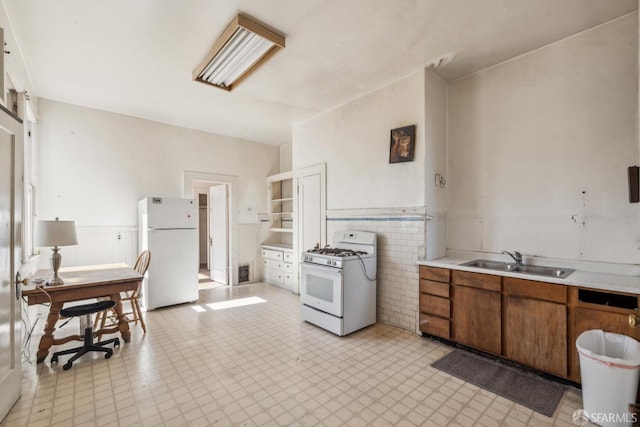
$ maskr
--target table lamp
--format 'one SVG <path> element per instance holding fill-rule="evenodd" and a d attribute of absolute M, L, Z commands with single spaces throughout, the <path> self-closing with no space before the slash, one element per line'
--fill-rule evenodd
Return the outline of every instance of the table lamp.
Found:
<path fill-rule="evenodd" d="M 36 239 L 37 237 L 37 245 L 41 247 L 52 247 L 53 252 L 50 260 L 54 275 L 49 284 L 52 285 L 61 285 L 65 282 L 59 277 L 58 272 L 61 265 L 61 255 L 59 252 L 59 246 L 66 246 L 77 245 L 77 235 L 74 221 L 61 221 L 57 218 L 53 221 L 38 221 Z"/>

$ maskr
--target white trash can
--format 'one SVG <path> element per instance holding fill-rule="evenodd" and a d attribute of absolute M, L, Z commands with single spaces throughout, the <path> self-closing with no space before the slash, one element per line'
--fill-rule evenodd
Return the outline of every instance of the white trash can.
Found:
<path fill-rule="evenodd" d="M 631 426 L 634 421 L 633 417 L 628 408 L 630 403 L 635 403 L 640 372 L 640 343 L 634 339 L 628 336 L 605 332 L 601 330 L 588 330 L 579 335 L 576 341 L 576 346 L 579 354 L 582 388 L 583 408 L 588 418 L 593 422 L 604 427 Z"/>

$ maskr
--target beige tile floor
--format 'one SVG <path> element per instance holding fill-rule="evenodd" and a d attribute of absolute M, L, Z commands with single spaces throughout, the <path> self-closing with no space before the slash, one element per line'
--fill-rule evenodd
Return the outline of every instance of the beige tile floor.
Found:
<path fill-rule="evenodd" d="M 581 406 L 580 393 L 571 389 L 567 390 L 553 418 L 543 416 L 510 401 L 431 368 L 430 363 L 449 352 L 449 347 L 401 329 L 380 323 L 345 337 L 338 337 L 300 320 L 297 296 L 277 287 L 259 283 L 232 288 L 220 288 L 202 291 L 199 303 L 166 308 L 146 313 L 148 333 L 144 336 L 140 328 L 134 328 L 131 342 L 121 346 L 109 361 L 98 355 L 82 357 L 68 372 L 57 365 L 24 363 L 23 396 L 0 426 L 236 426 L 446 426 L 575 426 L 570 415 Z M 256 296 L 267 302 L 216 310 L 206 304 Z M 35 357 L 36 337 L 30 353 Z"/>
<path fill-rule="evenodd" d="M 199 291 L 205 290 L 227 286 L 223 284 L 215 281 L 212 281 L 210 277 L 210 273 L 206 266 L 200 266 L 198 277 L 199 281 Z"/>

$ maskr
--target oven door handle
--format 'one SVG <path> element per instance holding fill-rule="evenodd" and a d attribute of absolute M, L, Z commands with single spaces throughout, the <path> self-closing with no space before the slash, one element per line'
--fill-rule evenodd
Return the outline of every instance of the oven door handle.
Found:
<path fill-rule="evenodd" d="M 308 270 L 320 272 L 337 276 L 342 276 L 343 270 L 342 268 L 327 266 L 317 265 L 309 263 L 303 262 L 302 265 L 302 269 L 306 269 Z"/>

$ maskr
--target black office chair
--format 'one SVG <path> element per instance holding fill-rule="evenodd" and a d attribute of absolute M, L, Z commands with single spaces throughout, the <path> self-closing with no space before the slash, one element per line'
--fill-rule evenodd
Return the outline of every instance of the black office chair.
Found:
<path fill-rule="evenodd" d="M 67 362 L 63 367 L 64 371 L 70 369 L 74 361 L 83 355 L 91 351 L 98 351 L 105 352 L 105 359 L 109 359 L 113 355 L 113 350 L 104 346 L 113 342 L 114 347 L 120 346 L 120 342 L 118 338 L 110 339 L 96 343 L 93 342 L 93 329 L 92 325 L 91 314 L 100 312 L 112 308 L 116 305 L 115 301 L 107 300 L 94 303 L 74 306 L 60 310 L 60 314 L 65 317 L 71 317 L 86 316 L 86 327 L 84 333 L 84 344 L 83 346 L 57 352 L 52 355 L 51 363 L 58 363 L 58 356 L 63 355 L 77 353 L 71 358 Z"/>

